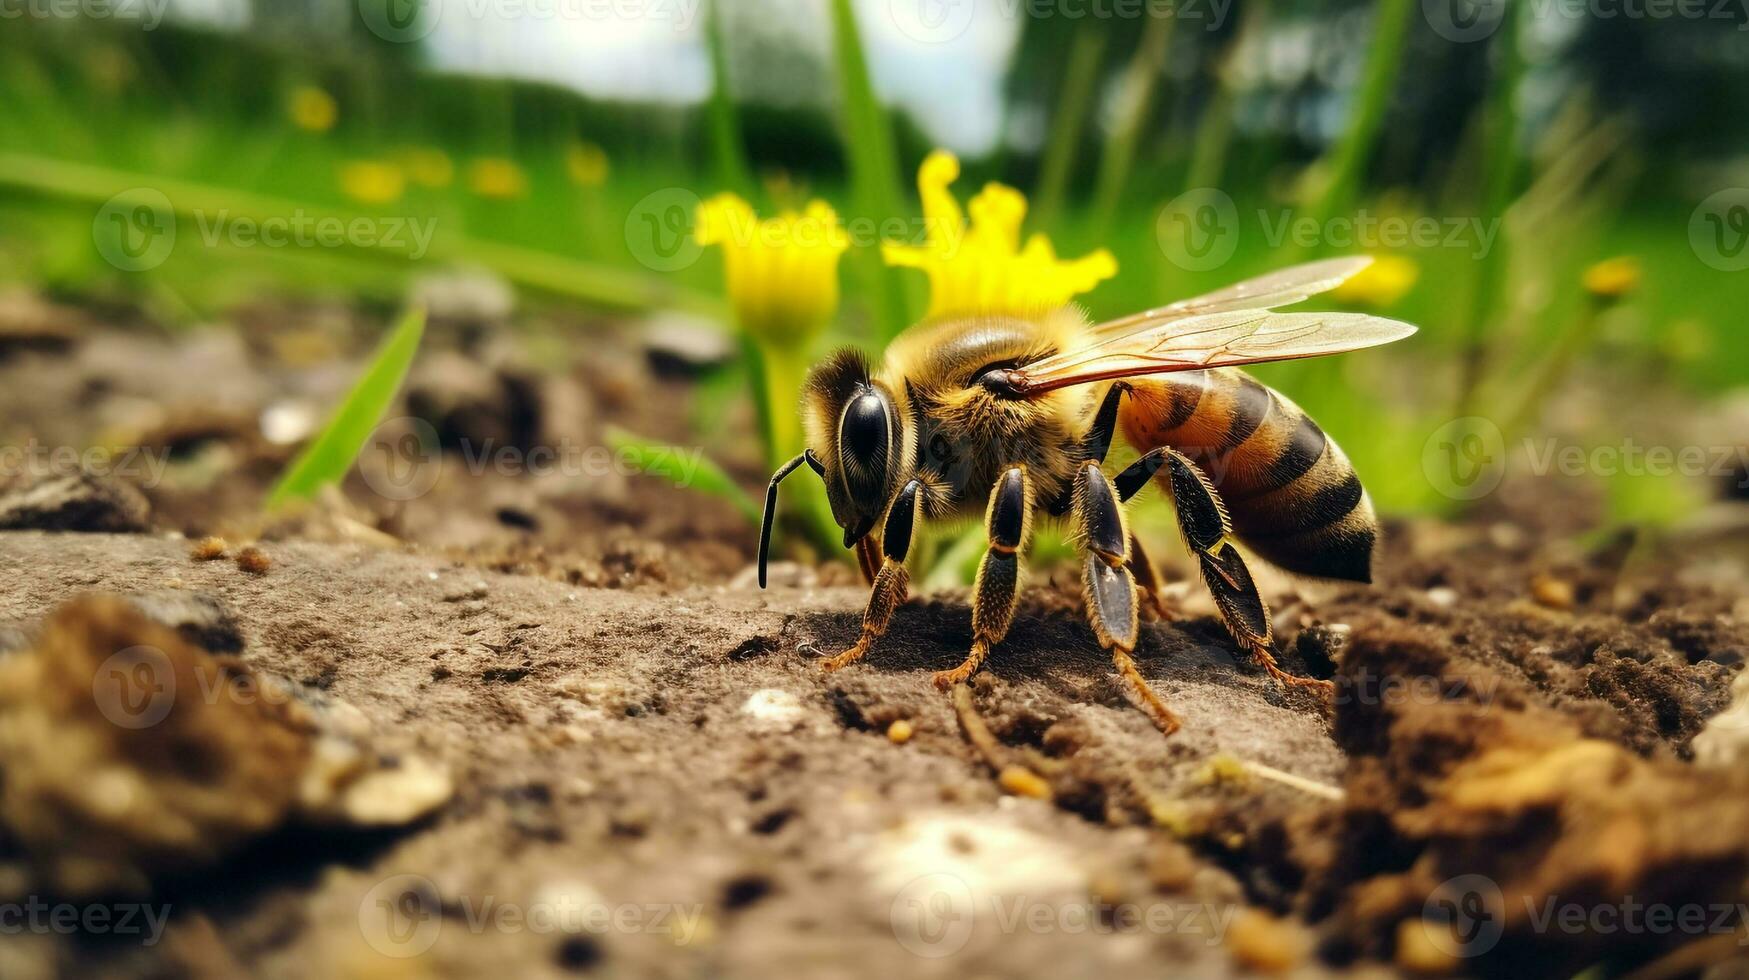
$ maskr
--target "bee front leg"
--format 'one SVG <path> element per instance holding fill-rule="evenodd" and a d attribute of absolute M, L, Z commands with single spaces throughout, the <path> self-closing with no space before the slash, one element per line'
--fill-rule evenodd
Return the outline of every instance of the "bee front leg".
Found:
<path fill-rule="evenodd" d="M 1334 690 L 1331 682 L 1289 675 L 1278 666 L 1273 653 L 1270 613 L 1241 555 L 1227 539 L 1231 531 L 1230 522 L 1214 488 L 1200 469 L 1184 455 L 1167 449 L 1165 465 L 1182 534 L 1189 549 L 1197 556 L 1204 578 L 1229 633 L 1271 677 L 1284 684 Z"/>
<path fill-rule="evenodd" d="M 866 654 L 872 643 L 886 632 L 895 609 L 907 597 L 909 576 L 905 561 L 921 507 L 922 483 L 911 479 L 898 493 L 890 504 L 882 533 L 880 566 L 869 575 L 873 562 L 872 547 L 864 548 L 867 537 L 858 542 L 858 554 L 872 583 L 872 592 L 864 614 L 860 637 L 852 647 L 824 662 L 823 670 L 834 671 L 854 663 Z"/>
<path fill-rule="evenodd" d="M 1118 492 L 1096 462 L 1088 460 L 1076 474 L 1074 517 L 1087 549 L 1083 572 L 1083 582 L 1089 621 L 1102 647 L 1111 651 L 1118 672 L 1164 734 L 1172 734 L 1181 726 L 1178 718 L 1146 683 L 1131 657 L 1138 636 L 1137 589 L 1130 567 L 1131 541 Z"/>
<path fill-rule="evenodd" d="M 973 590 L 972 649 L 963 663 L 952 670 L 935 673 L 933 680 L 937 687 L 945 689 L 970 677 L 984 661 L 991 647 L 1004 638 L 1011 624 L 1019 595 L 1020 555 L 1029 540 L 1034 504 L 1034 489 L 1024 467 L 1017 465 L 1005 470 L 993 489 L 986 515 L 986 527 L 989 547 L 980 564 Z"/>

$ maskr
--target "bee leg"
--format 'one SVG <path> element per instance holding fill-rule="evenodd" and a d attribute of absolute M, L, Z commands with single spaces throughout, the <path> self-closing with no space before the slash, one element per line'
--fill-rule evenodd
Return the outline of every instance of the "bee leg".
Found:
<path fill-rule="evenodd" d="M 1083 436 L 1079 447 L 1081 460 L 1103 464 L 1118 426 L 1118 414 L 1123 394 L 1131 390 L 1128 383 L 1119 380 L 1111 386 L 1104 398 L 1087 433 Z M 1074 502 L 1075 487 L 1073 482 L 1047 503 L 1047 510 L 1054 516 L 1060 517 L 1070 511 Z"/>
<path fill-rule="evenodd" d="M 860 569 L 865 582 L 871 585 L 875 582 L 881 563 L 878 553 L 879 545 L 870 534 L 858 541 L 855 549 Z"/>
<path fill-rule="evenodd" d="M 945 689 L 970 677 L 984 661 L 991 647 L 1003 639 L 1011 625 L 1019 594 L 1020 553 L 1029 539 L 1033 506 L 1033 487 L 1024 467 L 1016 465 L 1006 469 L 993 488 L 986 515 L 986 527 L 989 547 L 980 564 L 973 590 L 972 648 L 967 658 L 957 668 L 936 673 L 933 678 L 937 687 Z"/>
<path fill-rule="evenodd" d="M 1131 553 L 1129 564 L 1131 570 L 1155 614 L 1162 620 L 1171 621 L 1178 617 L 1167 605 L 1161 593 L 1161 585 L 1155 567 L 1145 552 L 1139 538 L 1132 532 L 1129 538 Z M 1141 457 L 1125 469 L 1112 482 L 1121 503 L 1126 503 L 1144 489 L 1159 469 L 1165 465 L 1166 458 L 1164 449 L 1154 449 Z"/>
<path fill-rule="evenodd" d="M 1076 478 L 1075 522 L 1084 539 L 1087 550 L 1083 571 L 1083 584 L 1090 623 L 1102 647 L 1110 651 L 1120 675 L 1164 734 L 1171 734 L 1180 727 L 1180 721 L 1142 677 L 1131 656 L 1138 637 L 1137 594 L 1136 583 L 1130 568 L 1132 538 L 1129 534 L 1117 491 L 1096 462 L 1089 460 L 1083 464 Z"/>
<path fill-rule="evenodd" d="M 1270 614 L 1241 555 L 1227 539 L 1232 529 L 1223 505 L 1204 473 L 1182 454 L 1168 449 L 1165 467 L 1185 544 L 1197 557 L 1205 580 L 1227 629 L 1239 645 L 1251 653 L 1258 664 L 1280 683 L 1333 690 L 1330 682 L 1293 676 L 1280 669 L 1273 655 Z"/>
<path fill-rule="evenodd" d="M 895 609 L 907 597 L 909 576 L 905 561 L 921 506 L 922 486 L 919 480 L 911 480 L 896 494 L 889 507 L 879 546 L 882 552 L 880 564 L 871 577 L 873 589 L 864 615 L 860 636 L 853 646 L 822 664 L 827 672 L 838 670 L 861 659 L 876 639 L 886 633 Z M 866 537 L 858 543 L 859 558 L 864 554 L 863 544 L 871 540 Z M 874 558 L 871 553 L 865 560 L 865 575 Z"/>
<path fill-rule="evenodd" d="M 1177 616 L 1167 603 L 1162 593 L 1161 583 L 1156 568 L 1144 549 L 1140 538 L 1132 531 L 1129 536 L 1130 556 L 1128 562 L 1128 567 L 1148 605 L 1158 619 L 1169 622 L 1176 620 Z"/>

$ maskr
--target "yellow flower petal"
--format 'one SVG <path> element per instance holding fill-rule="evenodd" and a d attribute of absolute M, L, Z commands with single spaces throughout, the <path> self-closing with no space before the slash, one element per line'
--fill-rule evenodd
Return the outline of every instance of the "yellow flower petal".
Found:
<path fill-rule="evenodd" d="M 771 219 L 758 220 L 747 201 L 725 192 L 701 203 L 695 216 L 694 237 L 700 244 L 723 248 L 727 289 L 740 327 L 756 338 L 779 348 L 798 347 L 828 324 L 839 302 L 837 263 L 850 242 L 833 209 L 823 201 L 811 201 L 800 214 L 786 211 Z"/>
<path fill-rule="evenodd" d="M 478 159 L 472 162 L 469 169 L 469 188 L 478 196 L 494 199 L 509 199 L 523 196 L 527 190 L 527 178 L 518 164 L 506 158 L 491 157 Z"/>
<path fill-rule="evenodd" d="M 1047 237 L 1036 233 L 1021 248 L 1021 231 L 1028 206 L 1021 192 L 996 182 L 987 185 L 969 202 L 970 228 L 948 187 L 959 174 L 958 162 L 952 155 L 937 149 L 925 159 L 919 170 L 918 185 L 925 216 L 925 244 L 921 246 L 889 242 L 882 246 L 882 257 L 890 266 L 923 270 L 931 286 L 930 317 L 990 313 L 1032 317 L 1055 309 L 1116 274 L 1116 260 L 1104 249 L 1068 262 L 1058 259 Z"/>

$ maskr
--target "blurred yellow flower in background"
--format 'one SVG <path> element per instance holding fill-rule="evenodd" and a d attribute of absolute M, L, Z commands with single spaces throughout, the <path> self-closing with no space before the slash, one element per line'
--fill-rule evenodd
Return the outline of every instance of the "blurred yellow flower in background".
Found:
<path fill-rule="evenodd" d="M 832 318 L 839 300 L 837 265 L 850 240 L 832 208 L 821 200 L 811 201 L 801 213 L 786 211 L 774 218 L 759 220 L 748 203 L 734 194 L 722 193 L 699 205 L 693 237 L 701 244 L 723 248 L 728 293 L 740 327 L 757 339 L 778 347 L 797 347 L 819 332 Z"/>
<path fill-rule="evenodd" d="M 367 204 L 387 204 L 398 200 L 404 192 L 406 180 L 400 168 L 392 163 L 373 160 L 361 160 L 344 163 L 339 170 L 339 181 L 344 194 L 356 201 Z"/>
<path fill-rule="evenodd" d="M 528 179 L 520 166 L 510 159 L 498 157 L 488 157 L 473 160 L 469 168 L 468 179 L 470 190 L 478 196 L 494 199 L 508 199 L 522 197 L 528 190 Z"/>
<path fill-rule="evenodd" d="M 1637 289 L 1642 279 L 1642 272 L 1639 259 L 1629 256 L 1620 256 L 1601 261 L 1587 268 L 1582 277 L 1583 288 L 1596 299 L 1611 301 L 1623 298 Z"/>
<path fill-rule="evenodd" d="M 1419 267 L 1413 260 L 1397 255 L 1376 256 L 1370 265 L 1331 291 L 1330 296 L 1340 302 L 1352 305 L 1379 308 L 1390 307 L 1407 294 L 1419 278 Z"/>
<path fill-rule="evenodd" d="M 838 264 L 850 241 L 831 206 L 814 199 L 801 212 L 785 211 L 774 218 L 760 220 L 746 201 L 726 191 L 698 205 L 693 235 L 698 244 L 723 249 L 726 286 L 737 324 L 758 354 L 756 384 L 761 421 L 773 459 L 785 458 L 802 448 L 803 435 L 800 417 L 794 409 L 810 363 L 810 343 L 830 323 L 839 302 Z M 823 497 L 812 493 L 803 498 L 823 521 Z"/>
<path fill-rule="evenodd" d="M 429 188 L 447 187 L 454 178 L 454 165 L 447 153 L 438 148 L 414 146 L 404 149 L 399 155 L 399 162 L 406 175 L 414 184 Z"/>
<path fill-rule="evenodd" d="M 606 153 L 599 145 L 587 140 L 571 143 L 566 152 L 566 167 L 568 176 L 575 184 L 585 187 L 594 187 L 602 185 L 608 177 L 610 166 Z"/>
<path fill-rule="evenodd" d="M 929 317 L 986 313 L 1028 316 L 1054 310 L 1117 273 L 1116 260 L 1102 248 L 1078 260 L 1059 260 L 1047 236 L 1035 232 L 1021 248 L 1020 233 L 1028 202 L 1018 190 L 992 182 L 969 201 L 970 225 L 948 187 L 960 174 L 959 162 L 952 154 L 936 149 L 919 168 L 918 184 L 924 212 L 926 244 L 919 246 L 889 242 L 882 246 L 882 256 L 889 265 L 924 270 L 930 284 Z"/>
<path fill-rule="evenodd" d="M 300 86 L 292 92 L 289 107 L 290 118 L 297 127 L 312 132 L 325 132 L 333 128 L 338 118 L 338 108 L 334 98 L 322 89 L 312 86 Z"/>

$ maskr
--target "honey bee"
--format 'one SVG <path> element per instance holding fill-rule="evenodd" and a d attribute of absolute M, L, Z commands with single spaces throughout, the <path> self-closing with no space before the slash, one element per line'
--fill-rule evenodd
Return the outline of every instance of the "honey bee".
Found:
<path fill-rule="evenodd" d="M 1007 633 L 1014 619 L 1025 552 L 1038 516 L 1065 521 L 1081 546 L 1084 597 L 1092 630 L 1143 707 L 1167 735 L 1179 727 L 1178 719 L 1141 676 L 1133 660 L 1140 600 L 1166 615 L 1153 565 L 1129 526 L 1123 505 L 1152 481 L 1172 497 L 1184 544 L 1195 557 L 1227 630 L 1264 670 L 1282 684 L 1328 686 L 1328 682 L 1286 674 L 1273 657 L 1270 614 L 1234 541 L 1290 573 L 1368 583 L 1378 524 L 1361 482 L 1340 448 L 1292 401 L 1238 369 L 1239 365 L 1333 354 L 1396 341 L 1416 332 L 1409 324 L 1363 314 L 1275 312 L 1340 284 L 1370 264 L 1367 258 L 1342 258 L 1305 264 L 1121 319 L 1091 325 L 1074 306 L 1029 318 L 996 316 L 924 321 L 893 340 L 878 371 L 856 350 L 841 350 L 810 371 L 801 401 L 808 449 L 775 472 L 767 491 L 758 560 L 762 588 L 779 483 L 805 464 L 821 478 L 846 548 L 855 548 L 872 591 L 856 643 L 824 664 L 833 671 L 858 661 L 885 632 L 909 588 L 906 559 L 920 523 L 982 516 L 989 543 L 972 588 L 972 649 L 962 664 L 934 676 L 940 688 L 966 680 Z M 1118 429 L 1141 458 L 1113 477 L 1102 466 Z"/>

